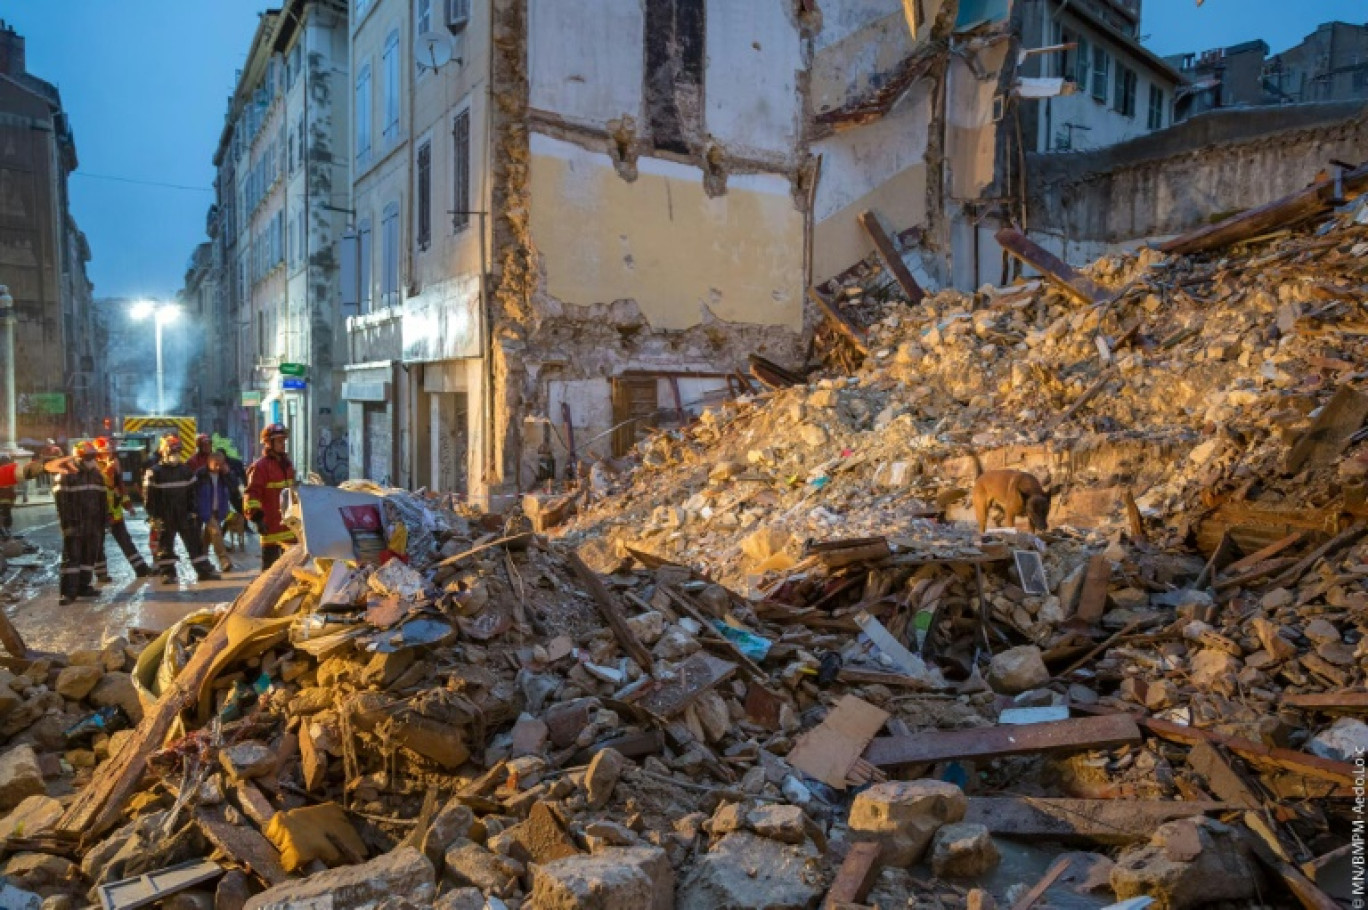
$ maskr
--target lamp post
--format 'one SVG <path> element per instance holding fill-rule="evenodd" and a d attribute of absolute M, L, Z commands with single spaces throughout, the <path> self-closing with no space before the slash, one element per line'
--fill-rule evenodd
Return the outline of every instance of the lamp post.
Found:
<path fill-rule="evenodd" d="M 157 416 L 164 416 L 166 412 L 164 389 L 163 326 L 176 320 L 180 314 L 180 308 L 175 304 L 150 301 L 140 301 L 133 306 L 130 312 L 131 317 L 136 320 L 152 318 L 154 322 L 157 400 Z"/>
<path fill-rule="evenodd" d="M 3 408 L 4 422 L 3 432 L 0 436 L 0 452 L 13 455 L 18 449 L 17 443 L 14 327 L 16 322 L 14 314 L 14 301 L 6 286 L 0 284 L 0 357 L 3 361 L 3 366 L 0 370 L 0 384 L 4 385 L 0 393 L 0 404 Z"/>

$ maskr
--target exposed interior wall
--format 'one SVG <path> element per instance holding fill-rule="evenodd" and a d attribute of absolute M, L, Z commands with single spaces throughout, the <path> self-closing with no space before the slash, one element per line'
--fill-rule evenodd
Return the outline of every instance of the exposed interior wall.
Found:
<path fill-rule="evenodd" d="M 926 223 L 928 170 L 926 158 L 932 113 L 931 85 L 924 82 L 913 87 L 905 98 L 884 118 L 872 124 L 838 132 L 813 144 L 812 151 L 823 159 L 814 202 L 813 281 L 820 283 L 843 271 L 873 252 L 873 245 L 856 219 L 863 211 L 874 211 L 889 231 L 900 232 Z"/>
<path fill-rule="evenodd" d="M 1355 115 L 1333 121 L 1290 129 L 1282 128 L 1298 115 L 1294 108 L 1241 112 L 1245 119 L 1264 123 L 1267 132 L 1238 141 L 1212 145 L 1202 119 L 1227 117 L 1236 112 L 1213 112 L 1132 144 L 1096 153 L 1031 158 L 1040 176 L 1032 183 L 1029 203 L 1032 229 L 1067 241 L 1064 250 L 1071 262 L 1112 244 L 1178 233 L 1200 225 L 1211 215 L 1261 205 L 1306 187 L 1331 159 L 1359 161 L 1368 142 L 1368 109 L 1359 106 Z"/>
<path fill-rule="evenodd" d="M 652 329 L 682 330 L 711 319 L 785 327 L 795 332 L 802 330 L 804 215 L 795 207 L 786 177 L 763 174 L 732 175 L 725 195 L 711 196 L 704 189 L 701 169 L 653 158 L 642 158 L 636 181 L 621 180 L 608 158 L 569 142 L 534 133 L 531 142 L 532 235 L 544 267 L 546 294 L 559 301 L 581 306 L 633 299 Z"/>
<path fill-rule="evenodd" d="M 781 166 L 795 166 L 801 158 L 803 103 L 799 82 L 805 65 L 799 25 L 788 2 L 750 3 L 712 3 L 707 6 L 706 33 L 707 58 L 704 120 L 709 140 L 720 144 L 727 155 L 766 161 Z"/>
<path fill-rule="evenodd" d="M 568 122 L 589 127 L 604 127 L 609 122 L 627 115 L 642 120 L 643 106 L 645 0 L 529 0 L 529 21 L 530 104 L 535 110 L 554 111 Z"/>
<path fill-rule="evenodd" d="M 848 0 L 848 2 L 823 4 L 822 28 L 814 39 L 814 57 L 811 69 L 811 101 L 813 113 L 820 114 L 839 108 L 870 93 L 880 85 L 883 78 L 913 51 L 913 42 L 900 0 Z"/>

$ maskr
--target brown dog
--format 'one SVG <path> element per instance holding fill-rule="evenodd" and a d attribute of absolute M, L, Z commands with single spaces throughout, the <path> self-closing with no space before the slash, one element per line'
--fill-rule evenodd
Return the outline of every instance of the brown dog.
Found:
<path fill-rule="evenodd" d="M 982 473 L 976 480 L 972 493 L 973 504 L 981 535 L 986 531 L 990 507 L 994 504 L 1001 506 L 1005 514 L 1005 526 L 1015 527 L 1016 518 L 1023 514 L 1027 516 L 1034 531 L 1041 532 L 1047 529 L 1052 492 L 1046 490 L 1035 476 L 1025 472 L 1013 470 L 995 470 Z"/>

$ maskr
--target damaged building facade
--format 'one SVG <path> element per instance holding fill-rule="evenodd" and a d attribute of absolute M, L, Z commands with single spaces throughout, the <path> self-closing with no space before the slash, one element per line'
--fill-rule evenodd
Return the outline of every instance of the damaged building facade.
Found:
<path fill-rule="evenodd" d="M 355 266 L 342 283 L 355 288 L 360 312 L 347 320 L 352 362 L 347 375 L 351 476 L 384 475 L 400 485 L 430 487 L 493 503 L 633 447 L 638 430 L 684 420 L 707 402 L 741 391 L 750 354 L 789 364 L 801 364 L 809 336 L 807 291 L 874 253 L 873 221 L 925 285 L 976 284 L 1002 269 L 986 216 L 997 212 L 1000 115 L 1012 25 L 1007 4 L 787 1 L 740 5 L 694 0 L 514 0 L 482 4 L 378 0 L 353 11 Z"/>

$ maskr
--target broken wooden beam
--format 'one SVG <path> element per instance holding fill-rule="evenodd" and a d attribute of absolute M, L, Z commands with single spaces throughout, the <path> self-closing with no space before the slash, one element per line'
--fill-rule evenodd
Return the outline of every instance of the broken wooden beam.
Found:
<path fill-rule="evenodd" d="M 1073 617 L 1078 623 L 1093 626 L 1099 623 L 1104 615 L 1112 571 L 1110 561 L 1104 554 L 1098 553 L 1089 558 L 1083 581 L 1077 608 Z"/>
<path fill-rule="evenodd" d="M 806 376 L 790 370 L 758 354 L 752 354 L 748 357 L 751 375 L 767 387 L 773 389 L 784 388 L 802 384 L 806 382 Z"/>
<path fill-rule="evenodd" d="M 1254 567 L 1263 562 L 1279 555 L 1286 550 L 1298 545 L 1306 539 L 1309 533 L 1305 530 L 1298 530 L 1254 552 L 1223 567 L 1220 571 L 1227 577 L 1233 577 Z M 1228 533 L 1222 537 L 1228 540 Z"/>
<path fill-rule="evenodd" d="M 0 608 L 0 643 L 11 656 L 22 660 L 30 657 L 28 649 L 19 632 L 12 624 L 4 610 Z"/>
<path fill-rule="evenodd" d="M 1360 393 L 1350 386 L 1345 385 L 1340 387 L 1323 407 L 1306 432 L 1302 434 L 1288 451 L 1283 466 L 1283 474 L 1292 475 L 1306 468 L 1327 467 L 1349 444 L 1351 439 L 1363 426 L 1368 417 L 1368 396 Z"/>
<path fill-rule="evenodd" d="M 1368 711 L 1368 691 L 1360 690 L 1341 690 L 1337 691 L 1318 693 L 1286 694 L 1280 700 L 1281 706 L 1307 710 L 1311 710 L 1332 713 Z"/>
<path fill-rule="evenodd" d="M 864 211 L 858 217 L 858 221 L 870 238 L 882 263 L 902 289 L 911 304 L 919 304 L 927 295 L 912 275 L 875 213 L 871 211 Z"/>
<path fill-rule="evenodd" d="M 825 898 L 822 910 L 831 910 L 842 905 L 862 903 L 872 888 L 880 870 L 879 859 L 882 849 L 880 843 L 873 841 L 858 841 L 851 846 Z"/>
<path fill-rule="evenodd" d="M 1188 756 L 1188 765 L 1205 780 L 1209 790 L 1220 799 L 1235 806 L 1250 809 L 1262 808 L 1263 802 L 1242 776 L 1219 751 L 1217 746 L 1207 742 L 1200 742 L 1193 746 Z"/>
<path fill-rule="evenodd" d="M 1148 841 L 1156 827 L 1174 819 L 1230 811 L 1236 808 L 1225 803 L 1164 800 L 1123 800 L 1019 797 L 970 797 L 964 822 L 984 824 L 993 835 L 1035 839 L 1086 842 L 1117 846 Z"/>
<path fill-rule="evenodd" d="M 1286 571 L 1270 582 L 1273 587 L 1283 587 L 1293 584 L 1320 560 L 1354 543 L 1368 531 L 1368 523 L 1361 522 L 1347 528 L 1300 560 Z"/>
<path fill-rule="evenodd" d="M 837 311 L 832 303 L 826 300 L 820 292 L 814 287 L 808 287 L 808 297 L 824 314 L 838 333 L 852 344 L 862 356 L 868 356 L 869 352 L 868 346 L 863 333 L 857 329 Z"/>
<path fill-rule="evenodd" d="M 1140 741 L 1140 729 L 1129 715 L 1109 714 L 1027 725 L 1002 725 L 967 730 L 925 731 L 904 736 L 880 737 L 871 742 L 864 756 L 871 765 L 883 768 L 944 761 L 995 757 L 1047 752 L 1061 752 L 1113 747 Z"/>
<path fill-rule="evenodd" d="M 1218 248 L 1258 236 L 1274 229 L 1291 227 L 1309 218 L 1331 209 L 1337 181 L 1334 176 L 1319 181 L 1304 189 L 1259 207 L 1253 208 L 1212 225 L 1206 226 L 1179 236 L 1160 245 L 1159 249 L 1166 253 L 1186 255 Z M 1342 192 L 1356 194 L 1368 187 L 1368 164 L 1339 175 L 1338 181 Z"/>
<path fill-rule="evenodd" d="M 97 769 L 90 783 L 79 793 L 58 822 L 57 830 L 67 835 L 92 841 L 116 821 L 143 775 L 148 754 L 161 748 L 176 718 L 194 704 L 217 655 L 228 646 L 227 621 L 229 617 L 260 618 L 269 614 L 294 581 L 293 570 L 303 565 L 307 557 L 301 546 L 294 546 L 243 591 L 198 647 L 172 684 L 146 714 L 132 735 L 125 738 L 122 747 Z"/>
<path fill-rule="evenodd" d="M 1316 779 L 1334 782 L 1345 786 L 1339 795 L 1347 794 L 1355 779 L 1355 767 L 1352 763 L 1323 758 L 1310 754 L 1268 745 L 1239 737 L 1159 719 L 1129 715 L 1144 730 L 1165 740 L 1191 746 L 1204 742 L 1220 745 L 1254 765 L 1286 771 Z M 1107 709 L 1075 705 L 1074 710 L 1096 716 L 1118 716 Z"/>
<path fill-rule="evenodd" d="M 1109 299 L 1109 293 L 1085 276 L 1014 228 L 1004 228 L 995 234 L 995 239 L 1004 250 L 1038 271 L 1048 280 L 1075 300 L 1085 304 L 1101 303 Z"/>
<path fill-rule="evenodd" d="M 601 614 L 610 627 L 624 651 L 648 674 L 653 673 L 653 662 L 650 652 L 634 635 L 599 576 L 589 568 L 573 550 L 564 549 L 564 556 L 594 600 Z"/>
<path fill-rule="evenodd" d="M 1030 910 L 1044 894 L 1067 870 L 1071 864 L 1072 858 L 1068 856 L 1061 856 L 1050 866 L 1040 880 L 1027 892 L 1011 905 L 1010 910 Z"/>

